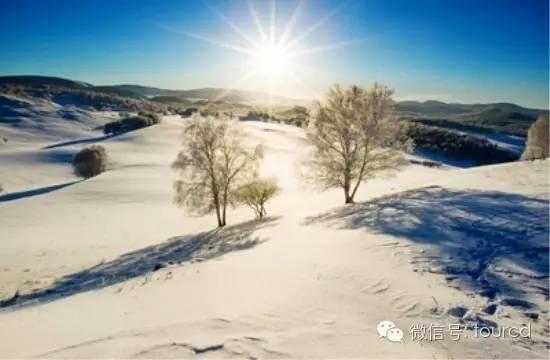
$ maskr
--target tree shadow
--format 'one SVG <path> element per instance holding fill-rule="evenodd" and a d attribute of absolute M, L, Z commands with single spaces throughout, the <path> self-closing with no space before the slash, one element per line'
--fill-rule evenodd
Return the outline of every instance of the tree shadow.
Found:
<path fill-rule="evenodd" d="M 79 182 L 83 181 L 82 178 L 81 180 L 77 180 L 55 185 L 47 186 L 40 188 L 35 189 L 16 192 L 8 193 L 0 196 L 0 202 L 5 202 L 18 200 L 24 198 L 36 196 L 46 194 L 69 186 Z"/>
<path fill-rule="evenodd" d="M 75 152 L 71 151 L 63 150 L 52 150 L 39 153 L 39 158 L 45 162 L 52 163 L 56 163 L 71 164 L 75 156 Z"/>
<path fill-rule="evenodd" d="M 548 299 L 549 287 L 548 282 L 549 266 L 548 249 L 549 223 L 548 219 L 549 201 L 516 194 L 493 191 L 463 190 L 448 189 L 437 186 L 431 186 L 382 197 L 371 201 L 340 208 L 330 212 L 306 219 L 306 224 L 322 223 L 343 228 L 356 229 L 363 228 L 368 231 L 393 235 L 424 246 L 412 248 L 412 262 L 417 270 L 445 274 L 449 285 L 462 289 L 468 289 L 488 298 L 499 296 L 521 296 L 527 293 L 537 293 Z"/>
<path fill-rule="evenodd" d="M 51 286 L 26 294 L 16 294 L 9 299 L 0 300 L 0 309 L 14 306 L 19 307 L 38 304 L 55 300 L 74 295 L 83 292 L 101 288 L 119 283 L 157 271 L 165 267 L 177 265 L 193 261 L 203 261 L 218 257 L 230 252 L 250 249 L 266 240 L 253 235 L 256 230 L 276 224 L 277 218 L 266 218 L 262 220 L 254 220 L 223 228 L 192 235 L 177 236 L 170 238 L 162 243 L 124 254 L 111 261 L 98 264 L 90 268 L 62 277 Z"/>
<path fill-rule="evenodd" d="M 108 134 L 110 135 L 97 136 L 95 137 L 81 138 L 73 140 L 57 143 L 43 147 L 43 149 L 49 149 L 67 146 L 81 144 L 86 144 L 90 143 L 101 142 L 114 137 L 118 135 L 119 134 Z"/>

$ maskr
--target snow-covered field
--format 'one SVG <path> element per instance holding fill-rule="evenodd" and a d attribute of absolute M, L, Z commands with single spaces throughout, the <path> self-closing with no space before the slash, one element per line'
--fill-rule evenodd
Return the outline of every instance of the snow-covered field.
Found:
<path fill-rule="evenodd" d="M 291 126 L 250 122 L 244 123 L 252 141 L 263 142 L 266 149 L 262 172 L 277 177 L 283 192 L 266 207 L 271 218 L 260 223 L 251 220 L 254 216 L 246 207 L 230 210 L 227 229 L 216 230 L 214 216 L 191 217 L 172 204 L 172 183 L 176 176 L 169 166 L 177 154 L 183 119 L 167 116 L 160 125 L 105 139 L 98 132 L 86 134 L 84 141 L 55 142 L 53 148 L 40 141 L 11 148 L 0 148 L 0 181 L 6 191 L 0 195 L 0 308 L 0 358 L 177 358 L 200 357 L 227 358 L 547 358 L 550 336 L 548 306 L 548 161 L 522 162 L 460 170 L 409 165 L 392 177 L 380 177 L 362 185 L 354 206 L 344 206 L 341 191 L 316 192 L 299 181 L 299 162 L 304 150 L 302 130 Z M 71 173 L 71 156 L 96 136 L 111 157 L 108 172 L 82 182 Z M 480 337 L 471 328 L 478 325 L 502 328 L 530 326 L 530 337 Z M 381 320 L 392 320 L 404 333 L 403 341 L 396 343 L 379 336 L 375 328 Z M 444 328 L 443 339 L 412 340 L 413 328 Z M 448 327 L 461 323 L 460 340 L 454 340 Z"/>
<path fill-rule="evenodd" d="M 102 135 L 97 130 L 106 122 L 118 117 L 118 113 L 92 111 L 70 105 L 65 106 L 49 100 L 0 94 L 0 150 L 17 147 L 42 144 L 47 145 L 53 145 L 58 141 L 69 139 Z M 4 144 L 4 139 L 8 139 L 10 141 Z"/>

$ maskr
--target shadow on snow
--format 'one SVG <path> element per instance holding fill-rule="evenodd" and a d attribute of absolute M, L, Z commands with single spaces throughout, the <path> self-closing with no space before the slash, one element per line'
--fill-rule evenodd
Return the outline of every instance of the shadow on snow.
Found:
<path fill-rule="evenodd" d="M 46 194 L 69 186 L 84 180 L 75 180 L 77 181 L 72 181 L 65 183 L 53 185 L 35 189 L 16 192 L 8 193 L 0 196 L 0 203 L 5 202 L 18 200 L 24 198 L 36 196 Z"/>
<path fill-rule="evenodd" d="M 508 296 L 521 296 L 527 293 L 537 293 L 548 299 L 549 288 L 548 281 L 549 268 L 548 249 L 549 224 L 548 220 L 549 202 L 545 200 L 505 192 L 448 189 L 437 186 L 431 186 L 382 197 L 368 202 L 342 207 L 330 212 L 306 219 L 306 224 L 322 223 L 343 228 L 356 229 L 364 228 L 368 231 L 389 234 L 422 244 L 422 250 L 412 248 L 412 262 L 419 270 L 444 274 L 450 285 L 462 289 L 466 288 L 489 298 Z"/>
<path fill-rule="evenodd" d="M 95 137 L 81 138 L 73 140 L 57 143 L 43 147 L 43 149 L 49 149 L 67 146 L 74 145 L 101 142 L 119 135 L 120 134 L 108 134 L 110 135 L 97 136 Z"/>
<path fill-rule="evenodd" d="M 4 300 L 0 300 L 0 308 L 38 304 L 59 299 L 80 293 L 116 284 L 154 272 L 168 266 L 193 261 L 202 261 L 221 256 L 227 253 L 251 248 L 265 241 L 253 235 L 256 230 L 275 223 L 276 218 L 267 218 L 263 220 L 255 220 L 223 228 L 197 234 L 173 237 L 162 243 L 124 254 L 111 261 L 102 263 L 87 269 L 62 277 L 51 286 L 28 294 L 16 294 L 12 297 Z"/>

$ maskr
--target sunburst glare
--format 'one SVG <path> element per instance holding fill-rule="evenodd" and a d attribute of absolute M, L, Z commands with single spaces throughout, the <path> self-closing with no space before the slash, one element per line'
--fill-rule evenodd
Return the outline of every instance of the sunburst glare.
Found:
<path fill-rule="evenodd" d="M 272 77 L 277 77 L 283 75 L 285 71 L 285 67 L 288 66 L 289 56 L 288 52 L 284 47 L 272 44 L 268 44 L 258 47 L 254 53 L 253 60 L 258 71 L 263 75 L 269 78 Z"/>
<path fill-rule="evenodd" d="M 265 90 L 272 95 L 276 83 L 282 83 L 288 80 L 297 83 L 304 84 L 305 82 L 298 74 L 296 67 L 297 58 L 323 51 L 327 51 L 340 47 L 349 45 L 352 41 L 340 41 L 335 43 L 321 44 L 309 47 L 302 45 L 305 39 L 321 26 L 331 19 L 343 6 L 338 7 L 329 12 L 318 21 L 300 31 L 296 30 L 298 20 L 304 7 L 305 1 L 298 1 L 284 28 L 280 29 L 276 24 L 277 4 L 275 0 L 271 0 L 267 15 L 260 13 L 251 0 L 247 0 L 248 9 L 251 23 L 253 23 L 257 33 L 253 35 L 248 34 L 231 19 L 210 4 L 206 4 L 207 8 L 232 30 L 236 38 L 232 40 L 220 40 L 204 35 L 182 31 L 174 31 L 227 50 L 231 50 L 243 55 L 243 63 L 247 69 L 246 73 L 239 77 L 229 88 L 233 88 L 237 85 L 241 85 L 244 81 L 256 77 L 267 82 Z M 263 24 L 261 18 L 269 18 L 269 24 Z M 238 40 L 244 40 L 245 46 Z"/>

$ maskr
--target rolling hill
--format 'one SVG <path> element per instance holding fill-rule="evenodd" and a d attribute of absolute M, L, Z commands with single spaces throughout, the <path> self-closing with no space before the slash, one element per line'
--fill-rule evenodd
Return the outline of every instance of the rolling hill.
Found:
<path fill-rule="evenodd" d="M 235 103 L 262 106 L 271 101 L 273 105 L 282 106 L 309 105 L 312 101 L 301 99 L 293 99 L 282 96 L 271 96 L 267 93 L 221 88 L 204 88 L 184 90 L 162 88 L 130 84 L 96 86 L 90 83 L 55 77 L 41 76 L 5 76 L 0 78 L 0 93 L 8 89 L 27 90 L 31 92 L 36 89 L 45 90 L 66 89 L 86 94 L 117 97 L 119 104 L 121 99 L 129 99 L 150 104 L 176 104 L 185 106 L 192 102 L 201 101 Z M 462 127 L 467 130 L 485 130 L 502 132 L 515 135 L 525 136 L 527 130 L 531 123 L 542 113 L 549 110 L 527 108 L 514 104 L 506 103 L 473 104 L 447 103 L 433 100 L 424 102 L 414 101 L 402 101 L 396 103 L 396 111 L 398 116 L 402 118 L 410 118 L 421 121 L 426 125 L 445 127 Z M 33 95 L 42 96 L 35 91 Z"/>
<path fill-rule="evenodd" d="M 427 125 L 443 127 L 455 127 L 462 130 L 491 130 L 516 135 L 525 136 L 527 130 L 540 114 L 549 111 L 539 109 L 525 108 L 515 104 L 507 103 L 472 104 L 448 103 L 437 101 L 426 101 L 422 102 L 414 101 L 404 101 L 396 103 L 396 111 L 400 117 L 418 120 Z"/>
<path fill-rule="evenodd" d="M 396 359 L 419 358 L 547 358 L 548 311 L 548 161 L 521 162 L 463 170 L 446 167 L 432 168 L 415 164 L 407 165 L 393 177 L 379 176 L 358 190 L 357 204 L 344 206 L 340 189 L 319 192 L 302 184 L 297 165 L 306 153 L 303 130 L 291 125 L 243 121 L 250 142 L 265 144 L 261 175 L 278 178 L 282 193 L 267 205 L 270 217 L 264 222 L 253 221 L 250 209 L 243 207 L 231 208 L 226 229 L 215 229 L 213 216 L 188 216 L 173 204 L 172 181 L 177 177 L 169 166 L 179 150 L 184 122 L 177 116 L 166 116 L 161 124 L 118 136 L 50 144 L 30 143 L 25 147 L 0 151 L 0 176 L 6 192 L 0 195 L 1 240 L 0 245 L 0 358 L 381 358 Z M 70 159 L 77 151 L 95 142 L 105 147 L 111 159 L 107 172 L 84 181 L 71 173 Z M 412 325 L 463 324 L 461 341 L 446 336 L 440 341 L 412 341 L 408 330 Z M 530 321 L 531 338 L 473 337 L 472 326 L 519 327 Z M 382 319 L 394 321 L 408 337 L 398 345 L 380 337 L 375 328 Z"/>
<path fill-rule="evenodd" d="M 30 75 L 23 75 L 19 76 L 0 76 L 0 86 L 11 86 L 34 87 L 45 87 L 49 86 L 64 87 L 74 89 L 92 88 L 94 86 L 88 83 L 71 80 L 57 77 L 44 76 Z"/>
<path fill-rule="evenodd" d="M 175 102 L 179 99 L 186 100 L 206 100 L 210 101 L 219 100 L 223 100 L 229 102 L 238 102 L 264 104 L 270 101 L 278 105 L 293 105 L 307 103 L 307 100 L 292 99 L 282 96 L 271 96 L 267 93 L 247 91 L 234 89 L 216 88 L 204 88 L 185 90 L 166 89 L 154 87 L 130 84 L 95 86 L 91 84 L 57 77 L 24 75 L 25 76 L 8 76 L 0 77 L 0 90 L 4 87 L 41 88 L 47 88 L 58 87 L 76 90 L 82 90 L 115 95 L 143 100 L 150 99 L 154 100 L 155 97 L 171 97 Z M 162 102 L 167 99 L 161 99 Z"/>

